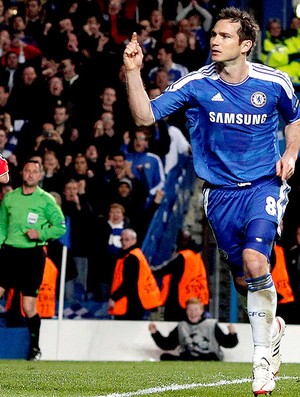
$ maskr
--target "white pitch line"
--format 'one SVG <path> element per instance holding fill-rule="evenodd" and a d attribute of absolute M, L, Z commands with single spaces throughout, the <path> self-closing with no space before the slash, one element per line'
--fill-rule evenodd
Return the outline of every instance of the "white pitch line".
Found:
<path fill-rule="evenodd" d="M 242 379 L 237 379 L 229 381 L 227 380 L 223 380 L 213 383 L 195 383 L 182 385 L 174 384 L 167 386 L 150 388 L 148 389 L 139 390 L 135 392 L 116 393 L 104 395 L 96 396 L 94 397 L 128 397 L 146 395 L 150 395 L 156 393 L 161 393 L 167 391 L 175 391 L 184 390 L 202 387 L 216 387 L 229 385 L 246 383 L 253 381 L 249 378 Z M 282 376 L 284 377 L 277 377 L 277 380 L 284 379 L 282 380 L 291 379 L 300 379 L 297 377 Z"/>

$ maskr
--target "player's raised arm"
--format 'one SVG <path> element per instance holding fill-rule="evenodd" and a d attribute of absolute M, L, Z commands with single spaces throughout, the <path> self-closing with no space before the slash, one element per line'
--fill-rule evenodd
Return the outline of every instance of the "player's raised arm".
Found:
<path fill-rule="evenodd" d="M 145 125 L 151 125 L 154 121 L 150 105 L 150 100 L 144 88 L 144 85 L 141 76 L 140 71 L 143 65 L 143 55 L 142 50 L 137 40 L 137 34 L 133 32 L 131 40 L 127 45 L 124 51 L 123 59 L 126 69 L 126 73 L 127 89 L 129 104 L 134 121 L 138 126 Z"/>

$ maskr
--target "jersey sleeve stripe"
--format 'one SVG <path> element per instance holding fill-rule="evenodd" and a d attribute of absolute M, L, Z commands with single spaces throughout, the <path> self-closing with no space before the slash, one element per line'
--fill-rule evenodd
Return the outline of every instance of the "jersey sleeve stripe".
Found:
<path fill-rule="evenodd" d="M 277 70 L 267 67 L 263 65 L 256 64 L 252 64 L 252 71 L 249 76 L 259 79 L 277 83 L 284 89 L 287 95 L 290 99 L 293 97 L 294 93 L 294 89 L 292 84 L 291 81 L 286 74 Z"/>

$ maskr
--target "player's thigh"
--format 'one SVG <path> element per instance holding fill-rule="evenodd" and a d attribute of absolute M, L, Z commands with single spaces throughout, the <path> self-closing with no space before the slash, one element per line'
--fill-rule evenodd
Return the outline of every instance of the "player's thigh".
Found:
<path fill-rule="evenodd" d="M 208 192 L 204 190 L 204 202 L 206 214 L 216 240 L 221 256 L 228 261 L 230 265 L 238 266 L 242 267 L 242 254 L 244 239 L 244 235 L 243 231 L 244 227 L 246 203 L 241 189 L 237 190 L 233 189 L 213 189 Z"/>

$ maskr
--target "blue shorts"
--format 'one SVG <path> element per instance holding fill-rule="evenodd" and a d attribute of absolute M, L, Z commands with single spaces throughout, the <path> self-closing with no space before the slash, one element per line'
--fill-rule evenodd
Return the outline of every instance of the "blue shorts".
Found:
<path fill-rule="evenodd" d="M 252 184 L 234 188 L 204 187 L 204 207 L 207 218 L 210 224 L 216 240 L 222 258 L 227 261 L 233 274 L 239 276 L 243 276 L 243 268 L 242 253 L 245 248 L 251 248 L 265 255 L 269 261 L 274 240 L 276 236 L 276 230 L 283 216 L 288 201 L 289 185 L 276 177 L 272 179 L 263 179 Z"/>

